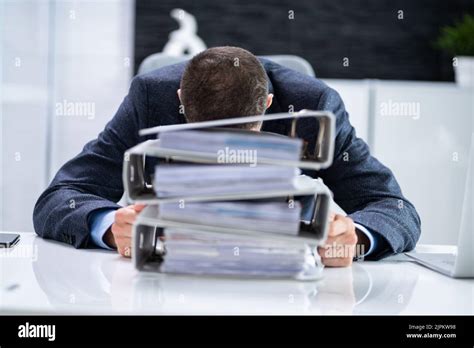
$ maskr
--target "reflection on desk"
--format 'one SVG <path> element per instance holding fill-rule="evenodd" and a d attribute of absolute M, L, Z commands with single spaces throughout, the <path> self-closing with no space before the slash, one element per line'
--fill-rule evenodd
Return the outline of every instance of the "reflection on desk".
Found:
<path fill-rule="evenodd" d="M 0 269 L 1 283 L 0 310 L 4 313 L 92 313 L 203 314 L 388 314 L 411 313 L 421 314 L 438 313 L 473 313 L 474 282 L 469 280 L 457 280 L 448 278 L 420 267 L 410 262 L 358 262 L 350 268 L 326 269 L 324 277 L 321 281 L 304 282 L 287 279 L 270 280 L 205 277 L 148 273 L 140 273 L 133 269 L 130 260 L 122 258 L 115 253 L 101 250 L 77 250 L 67 245 L 42 239 L 25 232 L 17 248 L 0 250 L 2 265 Z"/>

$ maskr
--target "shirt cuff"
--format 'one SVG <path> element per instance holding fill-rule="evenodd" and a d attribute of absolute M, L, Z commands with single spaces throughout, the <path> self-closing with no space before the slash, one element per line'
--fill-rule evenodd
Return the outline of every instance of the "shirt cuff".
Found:
<path fill-rule="evenodd" d="M 359 256 L 359 258 L 363 258 L 370 255 L 374 250 L 376 247 L 376 243 L 377 245 L 376 239 L 372 233 L 364 226 L 361 225 L 357 223 L 354 223 L 356 229 L 365 234 L 369 241 L 369 250 L 364 254 Z"/>
<path fill-rule="evenodd" d="M 107 209 L 105 210 L 100 210 L 91 214 L 90 221 L 91 223 L 90 228 L 90 232 L 92 240 L 94 244 L 101 248 L 111 250 L 115 250 L 104 242 L 103 238 L 108 229 L 109 229 L 114 222 L 116 209 Z"/>

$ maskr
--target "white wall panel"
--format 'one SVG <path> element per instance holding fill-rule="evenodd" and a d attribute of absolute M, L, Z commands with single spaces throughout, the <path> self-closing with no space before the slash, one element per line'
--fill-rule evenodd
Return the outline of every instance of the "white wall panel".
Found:
<path fill-rule="evenodd" d="M 67 103 L 80 104 L 94 111 L 92 116 L 89 112 L 68 114 L 63 114 L 56 112 L 53 116 L 52 159 L 50 174 L 51 178 L 64 163 L 80 152 L 85 143 L 95 138 L 115 113 L 128 90 L 132 72 L 132 67 L 134 2 L 127 0 L 110 1 L 58 2 L 56 6 L 55 59 L 55 79 L 53 97 L 55 105 Z"/>
<path fill-rule="evenodd" d="M 356 131 L 358 137 L 369 143 L 369 103 L 370 81 L 366 80 L 346 80 L 324 79 L 325 82 L 339 93 L 345 105 L 346 110 L 349 114 L 349 118 Z"/>
<path fill-rule="evenodd" d="M 0 1 L 2 53 L 1 96 L 1 122 L 0 229 L 33 231 L 32 212 L 36 200 L 62 164 L 78 153 L 86 142 L 96 137 L 113 115 L 127 92 L 132 72 L 132 59 L 134 0 L 88 1 Z M 63 114 L 56 112 L 57 103 L 92 103 L 94 110 L 93 116 L 83 113 Z"/>
<path fill-rule="evenodd" d="M 374 141 L 374 155 L 393 170 L 407 198 L 415 204 L 422 219 L 422 232 L 421 243 L 456 244 L 458 232 L 467 164 L 468 149 L 473 125 L 473 91 L 459 88 L 453 83 L 377 82 L 375 90 Z M 400 112 L 407 103 L 413 103 L 415 113 Z M 416 116 L 416 108 L 420 109 Z"/>
<path fill-rule="evenodd" d="M 1 155 L 0 206 L 0 229 L 11 230 L 32 231 L 32 211 L 34 204 L 44 187 L 46 173 L 45 160 L 46 127 L 48 72 L 48 38 L 49 10 L 47 2 L 5 1 L 0 3 L 1 11 L 1 53 L 2 57 L 1 86 Z"/>

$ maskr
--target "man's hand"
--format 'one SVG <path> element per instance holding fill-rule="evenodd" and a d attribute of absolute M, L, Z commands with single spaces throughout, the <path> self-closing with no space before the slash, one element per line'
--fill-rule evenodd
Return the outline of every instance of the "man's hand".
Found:
<path fill-rule="evenodd" d="M 358 238 L 353 220 L 346 216 L 332 214 L 330 217 L 330 222 L 328 234 L 328 238 L 324 247 L 317 248 L 324 264 L 325 265 L 331 267 L 346 267 L 351 265 L 355 254 L 355 249 L 358 239 Z"/>
<path fill-rule="evenodd" d="M 146 206 L 141 204 L 135 204 L 119 209 L 115 213 L 115 220 L 111 227 L 104 236 L 104 242 L 110 246 L 116 248 L 121 255 L 127 257 L 131 257 L 131 237 L 132 225 L 139 213 Z"/>

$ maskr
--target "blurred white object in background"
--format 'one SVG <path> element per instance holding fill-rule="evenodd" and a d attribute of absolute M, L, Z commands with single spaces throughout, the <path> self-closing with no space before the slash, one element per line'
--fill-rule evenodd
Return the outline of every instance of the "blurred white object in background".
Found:
<path fill-rule="evenodd" d="M 457 84 L 462 87 L 474 87 L 474 57 L 466 56 L 459 56 L 455 58 L 457 63 L 453 64 L 455 73 L 455 79 Z"/>
<path fill-rule="evenodd" d="M 204 42 L 197 34 L 197 23 L 195 17 L 191 14 L 182 9 L 173 9 L 170 13 L 172 17 L 178 21 L 180 28 L 170 33 L 169 40 L 165 45 L 162 52 L 170 56 L 178 57 L 187 54 L 193 56 L 206 49 L 206 46 Z"/>

